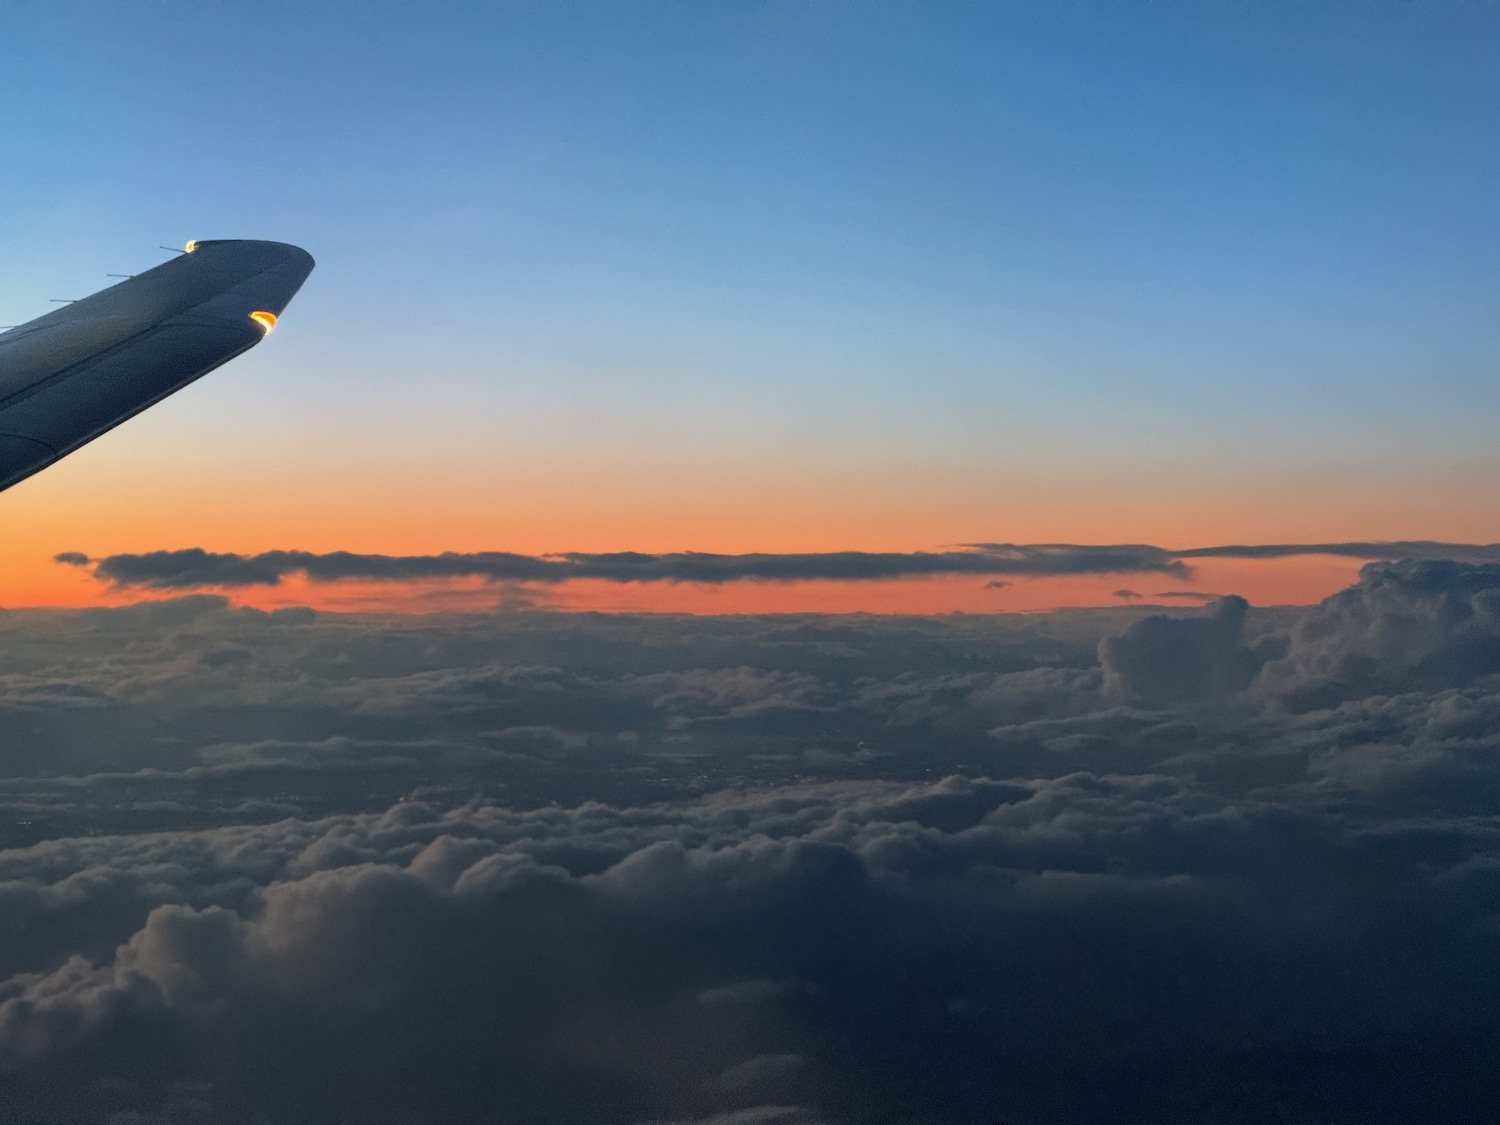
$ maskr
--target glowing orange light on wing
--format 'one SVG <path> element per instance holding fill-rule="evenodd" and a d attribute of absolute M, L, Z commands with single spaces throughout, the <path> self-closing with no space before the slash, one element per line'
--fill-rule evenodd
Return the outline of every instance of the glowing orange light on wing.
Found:
<path fill-rule="evenodd" d="M 249 313 L 249 318 L 261 326 L 264 333 L 268 335 L 275 326 L 277 322 L 277 318 L 275 314 L 267 311 L 253 311 Z"/>

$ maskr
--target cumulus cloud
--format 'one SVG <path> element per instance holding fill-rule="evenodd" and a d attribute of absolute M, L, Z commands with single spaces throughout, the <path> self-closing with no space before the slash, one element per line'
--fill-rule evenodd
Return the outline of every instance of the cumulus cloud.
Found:
<path fill-rule="evenodd" d="M 1411 1079 L 1410 1053 L 1435 1040 L 1462 1050 L 1500 996 L 1500 978 L 1485 966 L 1489 840 L 1471 832 L 1453 843 L 1437 871 L 1421 841 L 1333 825 L 1314 802 L 1227 801 L 1163 776 L 1115 780 L 1087 774 L 1009 786 L 850 784 L 632 810 L 598 807 L 524 815 L 483 803 L 443 813 L 429 806 L 262 830 L 264 838 L 227 850 L 212 832 L 156 840 L 160 858 L 209 848 L 246 867 L 271 848 L 271 868 L 241 908 L 161 904 L 111 953 L 12 978 L 0 1008 L 0 1049 L 12 1102 L 41 1120 L 91 1120 L 129 1085 L 133 1104 L 149 1115 L 187 1085 L 199 1091 L 206 1120 L 233 1120 L 246 1100 L 272 1119 L 414 1120 L 440 1106 L 448 1121 L 701 1119 L 794 1104 L 833 1120 L 988 1120 L 984 1106 L 1048 1106 L 1085 1087 L 1118 1104 L 1191 1105 L 1249 1066 L 1294 1064 L 1337 1104 L 1380 1063 Z M 604 846 L 620 857 L 597 874 L 573 873 L 535 854 L 547 837 Z M 287 856 L 286 833 L 307 849 L 335 837 L 349 851 L 341 863 L 309 869 Z M 972 812 L 943 824 L 920 811 L 960 789 Z M 94 1074 L 95 1083 L 60 1089 L 47 1079 L 63 1072 Z M 1270 1089 L 1243 1104 L 1242 1121 L 1272 1106 Z M 1044 1120 L 1088 1119 L 1056 1108 Z M 1370 923 L 1400 916 L 1399 933 Z"/>
<path fill-rule="evenodd" d="M 0 1118 L 39 1125 L 289 1125 L 311 1121 L 508 1121 L 824 1125 L 859 1122 L 1470 1121 L 1495 1117 L 1500 1011 L 1499 843 L 1490 818 L 1500 794 L 1500 567 L 1429 561 L 1372 564 L 1353 588 L 1310 610 L 1258 610 L 1230 597 L 1198 610 L 1135 606 L 1024 616 L 677 618 L 519 613 L 422 618 L 240 611 L 211 595 L 89 612 L 11 611 L 0 620 L 0 1019 Z"/>
<path fill-rule="evenodd" d="M 1430 560 L 1370 564 L 1362 570 L 1359 582 L 1310 610 L 1295 626 L 1286 658 L 1267 668 L 1262 687 L 1295 707 L 1307 708 L 1383 692 L 1465 685 L 1480 677 L 1500 672 L 1500 564 L 1470 565 L 1452 561 Z"/>
<path fill-rule="evenodd" d="M 1135 622 L 1119 634 L 1100 642 L 1099 653 L 1106 693 L 1129 701 L 1156 706 L 1227 697 L 1245 688 L 1259 670 L 1263 658 L 1241 643 L 1249 605 L 1244 599 L 1232 596 L 1217 600 L 1196 617 L 1154 615 Z"/>

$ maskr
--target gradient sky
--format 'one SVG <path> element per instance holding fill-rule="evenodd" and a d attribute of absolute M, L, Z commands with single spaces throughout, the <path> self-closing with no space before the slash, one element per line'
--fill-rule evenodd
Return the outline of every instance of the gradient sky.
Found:
<path fill-rule="evenodd" d="M 921 550 L 977 541 L 1168 544 L 1378 539 L 1499 540 L 1500 292 L 1500 5 L 1452 3 L 354 3 L 22 2 L 8 6 L 1 46 L 0 323 L 18 323 L 158 261 L 188 238 L 262 237 L 302 244 L 320 264 L 270 342 L 0 499 L 0 604 L 77 603 L 111 596 L 51 555 L 168 549 L 420 552 Z M 1109 600 L 1120 579 L 992 589 L 972 580 L 892 588 L 578 590 L 573 604 L 669 608 L 1023 608 Z M 1358 563 L 1214 564 L 1182 586 L 1310 601 L 1349 582 Z"/>

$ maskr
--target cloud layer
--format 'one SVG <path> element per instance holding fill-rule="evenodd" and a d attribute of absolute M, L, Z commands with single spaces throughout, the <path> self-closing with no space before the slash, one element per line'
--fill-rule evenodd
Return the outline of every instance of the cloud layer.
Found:
<path fill-rule="evenodd" d="M 699 552 L 652 554 L 632 552 L 525 555 L 506 552 L 444 553 L 436 555 L 400 556 L 338 552 L 270 551 L 251 555 L 209 552 L 199 548 L 94 557 L 74 550 L 57 554 L 55 562 L 89 568 L 95 577 L 120 589 L 178 590 L 276 585 L 294 575 L 314 581 L 423 581 L 472 577 L 499 582 L 550 584 L 588 579 L 622 583 L 656 582 L 717 584 L 740 581 L 884 580 L 951 575 L 1034 577 L 1150 573 L 1187 577 L 1191 558 L 1265 559 L 1321 555 L 1365 559 L 1447 559 L 1476 562 L 1500 561 L 1500 546 L 1407 542 L 1205 547 L 1178 551 L 1150 545 L 1005 544 L 987 543 L 941 552 L 862 552 L 718 554 Z M 1179 591 L 1158 597 L 1212 597 Z"/>
<path fill-rule="evenodd" d="M 1368 565 L 1358 585 L 1308 611 L 1261 611 L 1229 598 L 1199 611 L 1108 610 L 971 618 L 638 618 L 516 613 L 428 619 L 238 610 L 207 594 L 115 610 L 0 614 L 0 816 L 10 847 L 0 852 L 0 1117 L 49 1125 L 285 1125 L 313 1121 L 842 1123 L 846 1122 L 1475 1121 L 1500 1110 L 1490 1077 L 1500 1058 L 1500 934 L 1494 902 L 1500 862 L 1500 566 L 1422 561 Z"/>
<path fill-rule="evenodd" d="M 197 549 L 114 555 L 96 560 L 77 552 L 61 552 L 55 560 L 69 565 L 90 566 L 95 576 L 119 588 L 175 589 L 274 585 L 294 574 L 316 581 L 409 581 L 475 577 L 504 582 L 551 583 L 590 579 L 617 582 L 689 582 L 713 584 L 737 581 L 876 580 L 957 574 L 1026 576 L 1139 572 L 1186 574 L 1185 565 L 1148 546 L 1088 547 L 1065 545 L 989 545 L 979 548 L 939 552 L 883 553 L 852 551 L 822 553 L 729 555 L 695 552 L 652 554 L 629 552 L 532 556 L 501 552 L 456 553 L 416 556 L 274 551 L 253 555 L 208 552 Z"/>

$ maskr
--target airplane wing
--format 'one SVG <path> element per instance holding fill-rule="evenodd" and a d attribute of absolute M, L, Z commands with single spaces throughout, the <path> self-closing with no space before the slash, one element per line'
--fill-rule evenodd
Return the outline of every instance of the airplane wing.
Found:
<path fill-rule="evenodd" d="M 183 254 L 148 271 L 0 335 L 0 490 L 19 482 L 257 344 L 267 334 L 315 265 L 311 256 L 298 247 L 266 240 L 191 241 Z"/>

